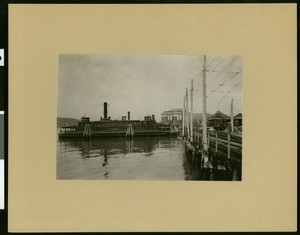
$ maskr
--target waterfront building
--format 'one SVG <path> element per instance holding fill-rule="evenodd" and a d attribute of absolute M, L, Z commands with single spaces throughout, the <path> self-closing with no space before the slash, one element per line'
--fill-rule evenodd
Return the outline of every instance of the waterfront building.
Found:
<path fill-rule="evenodd" d="M 233 119 L 234 119 L 234 125 L 237 126 L 242 126 L 242 113 L 237 114 Z"/>
<path fill-rule="evenodd" d="M 161 123 L 168 124 L 182 125 L 182 107 L 180 110 L 180 108 L 178 109 L 174 109 L 166 111 L 164 111 L 161 115 Z M 193 122 L 196 123 L 200 123 L 202 122 L 203 114 L 201 113 L 194 113 L 193 116 Z M 208 120 L 212 115 L 211 114 L 207 113 Z"/>
<path fill-rule="evenodd" d="M 172 124 L 181 125 L 182 123 L 182 108 L 178 108 L 180 109 L 173 109 L 168 111 L 164 111 L 161 115 L 161 122 L 165 124 Z"/>

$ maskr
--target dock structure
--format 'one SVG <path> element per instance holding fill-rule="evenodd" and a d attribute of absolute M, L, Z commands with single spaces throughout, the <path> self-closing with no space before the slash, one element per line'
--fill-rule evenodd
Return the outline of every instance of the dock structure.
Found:
<path fill-rule="evenodd" d="M 232 180 L 237 181 L 241 180 L 242 154 L 242 134 L 235 132 L 233 117 L 233 101 L 231 98 L 231 106 L 230 104 L 231 111 L 230 128 L 225 128 L 225 130 L 218 130 L 207 126 L 206 97 L 206 56 L 203 56 L 202 83 L 202 106 L 203 112 L 202 125 L 197 125 L 192 121 L 193 103 L 193 80 L 191 80 L 190 99 L 191 114 L 190 116 L 188 103 L 189 103 L 188 89 L 186 87 L 186 92 L 184 98 L 182 129 L 181 136 L 185 144 L 185 154 L 187 159 L 191 162 L 195 163 L 200 169 L 201 174 L 200 178 L 203 180 Z"/>
<path fill-rule="evenodd" d="M 125 137 L 129 138 L 133 138 L 134 134 L 133 125 L 132 124 L 128 124 L 126 132 Z"/>
<path fill-rule="evenodd" d="M 91 134 L 90 124 L 85 124 L 83 133 L 83 137 L 86 138 L 91 138 L 92 132 Z"/>

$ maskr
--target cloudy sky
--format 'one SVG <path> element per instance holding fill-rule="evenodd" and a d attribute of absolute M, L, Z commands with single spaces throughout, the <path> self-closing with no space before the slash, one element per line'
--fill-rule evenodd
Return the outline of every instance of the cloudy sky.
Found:
<path fill-rule="evenodd" d="M 121 116 L 127 115 L 127 111 L 131 111 L 131 119 L 140 119 L 149 114 L 155 114 L 156 119 L 160 121 L 160 115 L 163 111 L 175 108 L 182 108 L 185 88 L 191 88 L 191 79 L 194 79 L 194 112 L 202 113 L 202 76 L 203 56 L 161 55 L 90 55 L 64 54 L 59 56 L 58 65 L 58 117 L 80 118 L 84 115 L 89 116 L 93 120 L 99 120 L 103 115 L 103 103 L 108 101 L 108 114 L 113 119 L 121 119 Z M 238 56 L 207 56 L 207 112 L 212 114 L 219 110 L 230 115 L 230 99 L 234 99 L 234 114 L 242 113 L 242 58 Z"/>

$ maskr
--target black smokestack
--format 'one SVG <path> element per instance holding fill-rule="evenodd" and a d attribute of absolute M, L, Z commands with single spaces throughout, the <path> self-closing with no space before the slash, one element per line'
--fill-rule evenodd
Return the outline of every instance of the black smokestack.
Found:
<path fill-rule="evenodd" d="M 107 113 L 108 115 L 107 108 L 107 102 L 104 102 L 104 119 L 107 119 Z"/>
<path fill-rule="evenodd" d="M 155 115 L 153 113 L 152 118 L 152 120 L 155 120 Z"/>
<path fill-rule="evenodd" d="M 130 120 L 130 112 L 128 110 L 128 118 L 126 119 Z"/>

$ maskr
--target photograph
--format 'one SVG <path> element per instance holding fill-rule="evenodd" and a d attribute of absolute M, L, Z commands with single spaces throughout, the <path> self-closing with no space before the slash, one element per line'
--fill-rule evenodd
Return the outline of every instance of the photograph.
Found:
<path fill-rule="evenodd" d="M 189 2 L 149 2 L 141 4 L 136 1 L 126 4 L 91 1 L 78 1 L 26 4 L 9 0 L 0 11 L 0 24 L 6 36 L 0 39 L 4 53 L 4 66 L 0 66 L 0 92 L 0 131 L 3 124 L 2 154 L 0 150 L 0 200 L 4 210 L 0 210 L 0 234 L 23 233 L 83 233 L 190 232 L 194 233 L 263 232 L 292 232 L 297 231 L 297 124 L 297 4 L 291 2 L 283 4 L 239 2 Z"/>
<path fill-rule="evenodd" d="M 57 179 L 142 180 L 195 180 L 218 181 L 242 181 L 242 175 L 242 79 L 243 69 L 241 56 L 229 55 L 216 56 L 204 55 L 114 55 L 74 54 L 59 54 L 58 60 L 57 159 Z"/>

